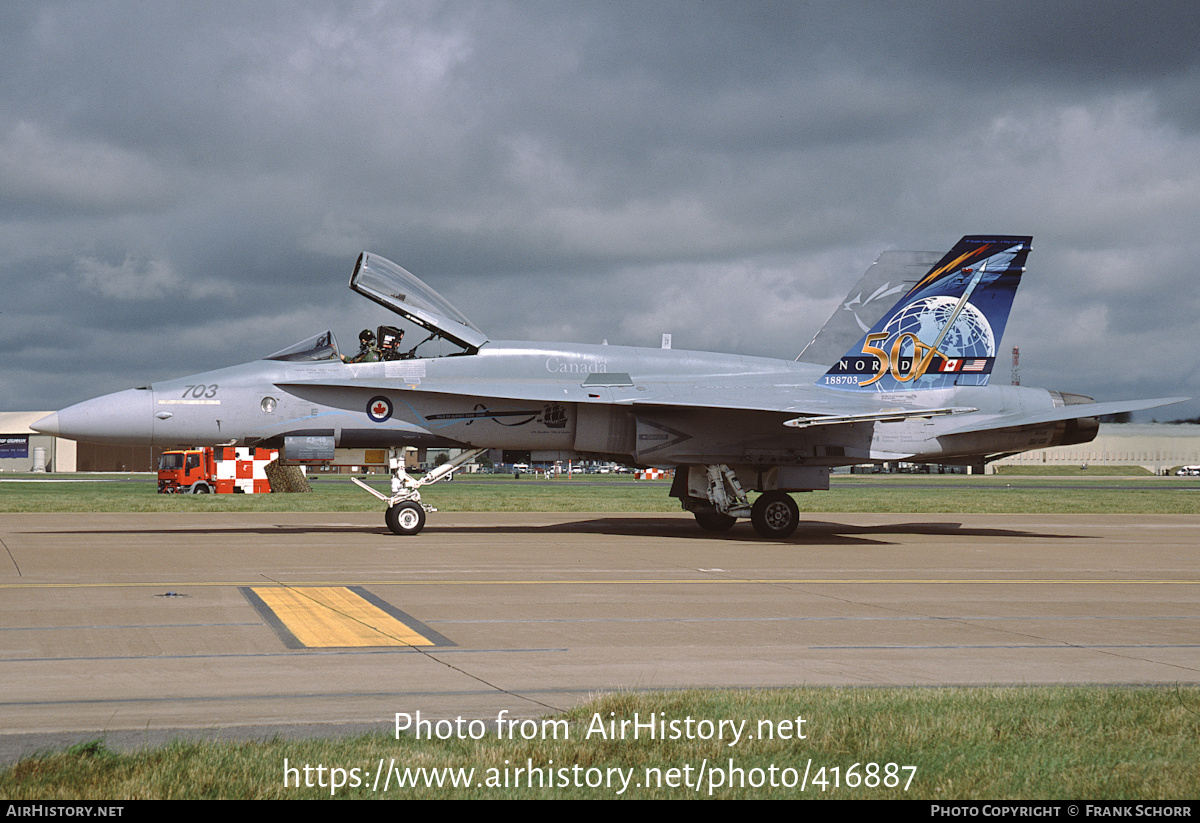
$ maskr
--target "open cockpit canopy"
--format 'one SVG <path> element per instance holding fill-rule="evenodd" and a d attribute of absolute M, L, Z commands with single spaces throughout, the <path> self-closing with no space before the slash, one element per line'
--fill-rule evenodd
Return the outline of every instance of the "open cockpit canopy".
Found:
<path fill-rule="evenodd" d="M 468 353 L 475 353 L 489 338 L 450 303 L 433 289 L 405 269 L 382 257 L 364 252 L 359 257 L 349 283 L 352 289 L 429 331 L 462 347 Z"/>

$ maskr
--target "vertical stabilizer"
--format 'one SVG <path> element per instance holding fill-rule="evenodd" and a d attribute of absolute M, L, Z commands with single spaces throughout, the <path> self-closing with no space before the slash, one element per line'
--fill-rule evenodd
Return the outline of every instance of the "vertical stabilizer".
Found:
<path fill-rule="evenodd" d="M 983 386 L 987 384 L 1031 244 L 1031 236 L 978 235 L 964 237 L 921 278 L 816 383 L 827 387 L 855 391 L 891 392 L 935 389 L 961 385 Z"/>
<path fill-rule="evenodd" d="M 840 356 L 872 327 L 894 303 L 898 295 L 906 293 L 943 255 L 939 252 L 905 251 L 884 251 L 868 269 L 847 295 L 842 303 L 795 360 L 827 367 L 836 362 Z"/>

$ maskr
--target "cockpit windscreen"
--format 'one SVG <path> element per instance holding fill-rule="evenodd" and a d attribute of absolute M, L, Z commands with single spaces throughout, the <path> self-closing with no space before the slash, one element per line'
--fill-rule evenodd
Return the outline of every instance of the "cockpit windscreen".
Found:
<path fill-rule="evenodd" d="M 313 336 L 269 356 L 264 359 L 284 361 L 324 361 L 331 360 L 340 362 L 340 357 L 335 337 L 331 330 L 326 332 Z"/>

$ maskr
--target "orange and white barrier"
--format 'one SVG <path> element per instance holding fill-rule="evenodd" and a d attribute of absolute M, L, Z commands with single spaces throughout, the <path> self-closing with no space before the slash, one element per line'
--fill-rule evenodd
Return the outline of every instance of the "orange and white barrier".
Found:
<path fill-rule="evenodd" d="M 216 473 L 214 480 L 216 493 L 234 493 L 235 489 L 247 494 L 256 493 L 269 493 L 271 488 L 265 472 L 266 465 L 278 457 L 278 449 L 238 447 L 219 447 L 214 450 Z"/>
<path fill-rule="evenodd" d="M 656 480 L 665 478 L 670 476 L 670 471 L 656 468 L 641 470 L 636 473 L 636 479 L 643 480 Z"/>

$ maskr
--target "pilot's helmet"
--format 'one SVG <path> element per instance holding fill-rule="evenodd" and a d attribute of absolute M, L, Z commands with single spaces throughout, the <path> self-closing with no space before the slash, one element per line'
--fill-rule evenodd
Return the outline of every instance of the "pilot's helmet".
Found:
<path fill-rule="evenodd" d="M 360 344 L 364 345 L 368 345 L 374 342 L 375 336 L 373 332 L 369 329 L 363 329 L 359 336 Z"/>

